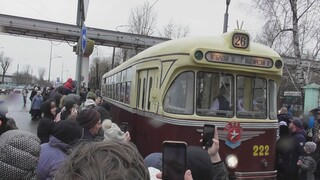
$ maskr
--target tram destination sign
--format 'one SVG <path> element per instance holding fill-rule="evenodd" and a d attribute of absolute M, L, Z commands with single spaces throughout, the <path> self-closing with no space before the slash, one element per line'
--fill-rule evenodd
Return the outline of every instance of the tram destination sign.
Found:
<path fill-rule="evenodd" d="M 301 96 L 301 92 L 299 91 L 285 91 L 284 94 L 284 96 Z"/>

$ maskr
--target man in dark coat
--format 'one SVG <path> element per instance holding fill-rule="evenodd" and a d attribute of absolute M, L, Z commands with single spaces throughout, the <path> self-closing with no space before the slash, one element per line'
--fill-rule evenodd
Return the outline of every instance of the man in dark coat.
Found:
<path fill-rule="evenodd" d="M 210 109 L 215 110 L 229 110 L 230 108 L 229 95 L 230 85 L 228 84 L 223 84 L 220 88 L 220 92 L 219 94 L 214 100 L 210 108 Z"/>
<path fill-rule="evenodd" d="M 284 171 L 284 172 L 283 176 L 284 180 L 298 180 L 298 177 L 299 167 L 297 164 L 299 158 L 303 156 L 304 152 L 304 145 L 306 141 L 306 136 L 307 136 L 303 128 L 303 124 L 301 120 L 299 119 L 295 119 L 289 124 L 289 129 L 291 133 L 289 140 L 288 138 L 286 149 L 284 149 L 284 153 L 282 167 L 281 167 Z"/>

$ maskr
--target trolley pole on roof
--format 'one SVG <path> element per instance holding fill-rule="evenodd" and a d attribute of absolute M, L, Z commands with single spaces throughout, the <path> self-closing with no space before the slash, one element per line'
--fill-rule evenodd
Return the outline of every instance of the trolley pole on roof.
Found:
<path fill-rule="evenodd" d="M 229 14 L 228 13 L 229 5 L 231 1 L 232 0 L 226 0 L 226 11 L 224 16 L 224 20 L 223 33 L 226 33 L 227 32 L 228 24 L 228 18 Z"/>

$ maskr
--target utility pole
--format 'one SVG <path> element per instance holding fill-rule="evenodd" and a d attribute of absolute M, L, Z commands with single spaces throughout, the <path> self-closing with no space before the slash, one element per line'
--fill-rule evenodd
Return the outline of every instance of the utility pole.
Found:
<path fill-rule="evenodd" d="M 226 11 L 224 16 L 224 20 L 223 33 L 226 33 L 227 32 L 228 24 L 228 15 L 229 17 L 228 11 L 229 5 L 231 1 L 232 0 L 226 0 Z"/>
<path fill-rule="evenodd" d="M 86 42 L 86 28 L 84 24 L 85 19 L 86 17 L 89 1 L 90 0 L 78 0 L 77 23 L 76 21 L 78 27 L 80 28 L 80 36 L 78 46 L 78 52 L 76 72 L 76 79 L 77 83 L 76 88 L 76 92 L 79 96 L 80 95 L 81 81 L 82 81 L 81 77 L 82 73 L 82 66 L 83 54 L 85 50 Z"/>

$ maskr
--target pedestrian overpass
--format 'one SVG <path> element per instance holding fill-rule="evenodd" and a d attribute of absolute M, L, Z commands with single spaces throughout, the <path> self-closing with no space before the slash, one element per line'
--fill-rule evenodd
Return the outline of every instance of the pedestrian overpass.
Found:
<path fill-rule="evenodd" d="M 72 42 L 78 42 L 81 30 L 78 26 L 74 25 L 47 21 L 15 16 L 0 14 L 0 32 L 5 34 L 22 36 L 27 37 L 44 39 L 61 41 Z M 140 35 L 136 34 L 114 31 L 94 28 L 92 27 L 87 27 L 87 37 L 95 42 L 96 45 L 108 46 L 113 47 L 128 49 L 134 49 L 140 51 L 159 43 L 169 40 L 170 39 L 157 37 Z"/>

